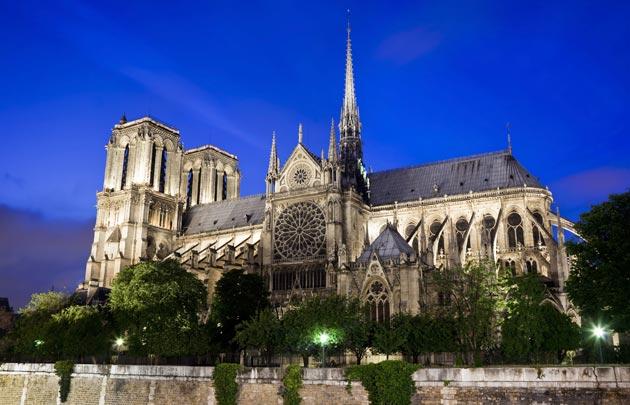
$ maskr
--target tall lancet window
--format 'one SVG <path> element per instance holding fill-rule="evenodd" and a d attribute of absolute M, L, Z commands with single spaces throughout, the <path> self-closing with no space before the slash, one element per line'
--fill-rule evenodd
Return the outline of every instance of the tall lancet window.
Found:
<path fill-rule="evenodd" d="M 190 208 L 192 202 L 193 184 L 193 171 L 194 170 L 190 169 L 187 176 L 187 187 L 186 192 L 187 198 L 186 202 L 187 208 Z"/>
<path fill-rule="evenodd" d="M 536 222 L 532 224 L 532 230 L 533 234 L 534 246 L 545 246 L 545 242 L 540 228 L 544 227 L 543 219 L 540 213 L 536 212 L 533 215 L 536 221 Z"/>
<path fill-rule="evenodd" d="M 167 153 L 166 148 L 162 148 L 162 155 L 160 171 L 159 186 L 159 191 L 163 193 L 165 190 L 166 179 L 168 154 Z"/>
<path fill-rule="evenodd" d="M 387 291 L 382 283 L 378 281 L 374 281 L 369 288 L 366 295 L 366 303 L 370 313 L 371 320 L 375 322 L 389 322 L 390 318 L 390 314 L 389 299 Z"/>
<path fill-rule="evenodd" d="M 157 150 L 157 147 L 154 143 L 152 150 L 150 168 L 150 186 L 153 186 L 154 184 L 155 166 L 155 162 Z"/>
<path fill-rule="evenodd" d="M 222 185 L 223 183 L 222 192 L 222 200 L 226 200 L 228 195 L 228 177 L 226 173 L 224 171 L 222 178 Z"/>
<path fill-rule="evenodd" d="M 121 189 L 124 189 L 127 183 L 127 176 L 129 157 L 129 145 L 127 145 L 124 152 L 123 159 L 122 169 L 121 184 Z"/>

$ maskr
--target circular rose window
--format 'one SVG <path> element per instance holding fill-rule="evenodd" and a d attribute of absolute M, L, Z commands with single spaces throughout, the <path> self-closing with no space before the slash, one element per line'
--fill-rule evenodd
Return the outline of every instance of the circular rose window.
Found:
<path fill-rule="evenodd" d="M 308 257 L 324 254 L 325 232 L 325 218 L 323 212 L 315 203 L 309 202 L 302 202 L 290 206 L 283 211 L 279 216 L 276 221 L 274 232 L 274 252 L 276 258 L 285 259 L 292 259 Z"/>
<path fill-rule="evenodd" d="M 288 180 L 290 185 L 294 188 L 304 187 L 308 185 L 312 176 L 311 174 L 311 170 L 309 166 L 304 164 L 299 164 L 294 167 L 289 175 Z"/>

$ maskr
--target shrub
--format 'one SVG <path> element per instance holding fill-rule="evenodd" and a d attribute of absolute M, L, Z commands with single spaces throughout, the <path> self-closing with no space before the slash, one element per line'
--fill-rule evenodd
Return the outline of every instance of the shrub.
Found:
<path fill-rule="evenodd" d="M 54 365 L 55 374 L 59 377 L 59 390 L 60 400 L 62 403 L 66 402 L 70 389 L 71 377 L 72 371 L 73 373 L 74 363 L 71 361 L 63 360 L 61 361 L 57 361 Z"/>
<path fill-rule="evenodd" d="M 299 395 L 299 390 L 302 386 L 302 379 L 301 366 L 293 364 L 288 367 L 285 374 L 283 378 L 283 397 L 285 405 L 298 405 L 301 403 L 301 399 Z"/>
<path fill-rule="evenodd" d="M 412 395 L 415 391 L 415 386 L 411 376 L 420 366 L 414 365 L 399 361 L 385 361 L 383 362 L 374 364 L 351 366 L 346 369 L 346 378 L 349 380 L 359 380 L 367 391 L 370 404 L 375 405 L 406 405 L 410 404 Z"/>
<path fill-rule="evenodd" d="M 215 397 L 219 405 L 236 405 L 238 390 L 239 386 L 236 380 L 237 374 L 241 365 L 229 363 L 222 363 L 215 367 L 213 378 L 215 391 Z"/>

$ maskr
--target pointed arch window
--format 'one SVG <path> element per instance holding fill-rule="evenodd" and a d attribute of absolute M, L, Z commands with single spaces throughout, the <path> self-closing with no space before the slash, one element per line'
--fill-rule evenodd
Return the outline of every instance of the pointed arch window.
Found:
<path fill-rule="evenodd" d="M 482 243 L 486 256 L 490 256 L 493 250 L 493 243 L 495 231 L 496 221 L 492 215 L 488 214 L 483 217 L 482 226 Z"/>
<path fill-rule="evenodd" d="M 509 215 L 507 219 L 508 225 L 508 248 L 516 248 L 524 245 L 524 237 L 522 219 L 518 213 L 514 212 Z"/>
<path fill-rule="evenodd" d="M 159 191 L 163 193 L 165 191 L 166 179 L 168 156 L 166 149 L 167 148 L 163 148 L 162 151 L 159 182 Z"/>
<path fill-rule="evenodd" d="M 435 243 L 437 237 L 440 232 L 442 227 L 442 223 L 440 221 L 436 220 L 430 225 L 429 232 L 430 230 L 430 239 L 432 243 Z M 445 235 L 441 234 L 438 241 L 436 242 L 438 243 L 437 250 L 438 254 L 443 254 L 444 252 L 444 236 Z"/>
<path fill-rule="evenodd" d="M 387 291 L 384 285 L 379 281 L 373 281 L 368 290 L 366 296 L 366 304 L 370 313 L 371 320 L 378 323 L 389 322 L 390 318 L 390 303 Z"/>
<path fill-rule="evenodd" d="M 535 221 L 532 225 L 532 230 L 533 236 L 534 246 L 545 246 L 545 242 L 541 231 L 544 227 L 542 215 L 538 212 L 534 212 L 533 214 Z"/>
<path fill-rule="evenodd" d="M 126 187 L 127 183 L 128 164 L 129 162 L 129 146 L 128 144 L 125 148 L 123 156 L 122 172 L 121 179 L 121 189 L 123 189 Z"/>
<path fill-rule="evenodd" d="M 514 260 L 510 259 L 507 259 L 505 263 L 505 268 L 510 272 L 512 276 L 516 276 L 516 264 Z"/>
<path fill-rule="evenodd" d="M 538 268 L 536 260 L 530 259 L 526 261 L 526 265 L 527 271 L 529 274 L 534 274 L 538 273 Z"/>
<path fill-rule="evenodd" d="M 405 229 L 405 234 L 406 240 L 411 240 L 412 247 L 416 253 L 417 255 L 419 251 L 418 246 L 417 227 L 416 223 L 410 222 Z"/>
<path fill-rule="evenodd" d="M 151 152 L 150 172 L 149 184 L 152 188 L 154 185 L 155 166 L 155 162 L 157 151 L 157 145 L 153 144 L 152 153 Z"/>
<path fill-rule="evenodd" d="M 460 252 L 466 249 L 466 250 L 470 248 L 470 238 L 466 241 L 466 245 L 464 248 L 464 239 L 469 228 L 469 224 L 467 220 L 462 217 L 455 223 L 457 244 Z"/>

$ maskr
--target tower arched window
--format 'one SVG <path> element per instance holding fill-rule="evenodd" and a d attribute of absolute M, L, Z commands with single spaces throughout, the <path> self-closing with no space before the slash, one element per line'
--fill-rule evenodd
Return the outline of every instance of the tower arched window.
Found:
<path fill-rule="evenodd" d="M 370 313 L 371 320 L 375 322 L 389 322 L 390 318 L 389 296 L 385 287 L 380 281 L 373 281 L 368 290 L 366 296 L 366 304 Z"/>
<path fill-rule="evenodd" d="M 187 208 L 190 208 L 192 202 L 193 184 L 193 171 L 194 170 L 190 169 L 187 176 L 187 187 L 186 191 L 187 199 Z"/>
<path fill-rule="evenodd" d="M 128 144 L 125 148 L 123 156 L 122 172 L 121 179 L 121 189 L 124 189 L 127 184 L 128 165 L 129 161 L 129 146 Z"/>
<path fill-rule="evenodd" d="M 516 248 L 524 245 L 524 235 L 523 231 L 522 218 L 518 213 L 514 212 L 509 215 L 507 219 L 508 225 L 508 248 Z"/>
<path fill-rule="evenodd" d="M 152 188 L 154 185 L 155 166 L 155 162 L 157 153 L 157 145 L 153 144 L 152 153 L 151 152 L 150 170 L 150 174 L 149 183 Z"/>
<path fill-rule="evenodd" d="M 461 218 L 457 220 L 455 225 L 456 231 L 456 237 L 459 250 L 461 252 L 462 250 L 470 248 L 470 239 L 466 240 L 466 245 L 464 248 L 464 239 L 468 230 L 469 226 L 468 222 L 465 218 Z"/>
<path fill-rule="evenodd" d="M 160 169 L 159 186 L 159 191 L 164 193 L 165 189 L 166 181 L 167 163 L 168 155 L 165 147 L 162 150 L 162 156 Z"/>

